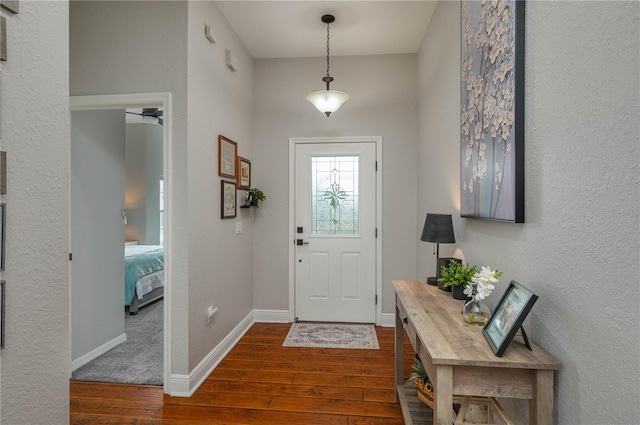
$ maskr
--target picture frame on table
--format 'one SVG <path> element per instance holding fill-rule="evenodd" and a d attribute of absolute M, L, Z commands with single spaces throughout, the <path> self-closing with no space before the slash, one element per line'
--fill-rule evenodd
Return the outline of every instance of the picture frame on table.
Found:
<path fill-rule="evenodd" d="M 538 298 L 535 294 L 517 282 L 512 280 L 509 285 L 489 320 L 482 330 L 483 334 L 497 357 L 502 357 L 506 350 L 518 331 L 521 327 L 523 322 Z"/>
<path fill-rule="evenodd" d="M 249 190 L 251 186 L 251 163 L 248 159 L 238 156 L 237 173 L 237 189 L 245 190 Z"/>
<path fill-rule="evenodd" d="M 219 176 L 225 177 L 236 180 L 237 150 L 237 143 L 219 134 L 218 141 L 218 172 Z"/>
<path fill-rule="evenodd" d="M 237 204 L 236 197 L 237 196 L 236 183 L 224 180 L 221 180 L 221 219 L 234 218 L 236 217 Z"/>

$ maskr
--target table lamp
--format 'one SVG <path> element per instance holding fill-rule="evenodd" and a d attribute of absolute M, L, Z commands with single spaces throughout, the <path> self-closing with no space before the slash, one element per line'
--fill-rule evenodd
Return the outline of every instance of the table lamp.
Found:
<path fill-rule="evenodd" d="M 436 277 L 427 277 L 427 284 L 436 286 L 441 273 L 439 266 L 439 243 L 455 243 L 455 239 L 452 222 L 452 216 L 449 214 L 439 214 L 427 213 L 423 231 L 421 237 L 421 241 L 436 243 L 437 248 L 436 249 L 437 254 L 436 265 Z"/>

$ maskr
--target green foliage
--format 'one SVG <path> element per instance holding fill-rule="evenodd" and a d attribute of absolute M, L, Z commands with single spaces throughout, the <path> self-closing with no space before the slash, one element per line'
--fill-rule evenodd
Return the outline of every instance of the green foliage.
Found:
<path fill-rule="evenodd" d="M 428 374 L 423 364 L 417 356 L 416 357 L 414 363 L 412 367 L 414 371 L 409 377 L 409 381 L 414 382 L 421 382 L 425 384 L 430 382 Z"/>
<path fill-rule="evenodd" d="M 250 196 L 252 200 L 258 200 L 262 201 L 266 200 L 266 197 L 263 191 L 257 188 L 252 188 L 250 189 L 249 190 L 249 196 Z"/>
<path fill-rule="evenodd" d="M 443 282 L 443 287 L 456 286 L 463 286 L 470 282 L 476 271 L 476 266 L 463 265 L 452 259 L 450 261 L 448 266 L 441 266 L 441 276 L 438 281 Z"/>

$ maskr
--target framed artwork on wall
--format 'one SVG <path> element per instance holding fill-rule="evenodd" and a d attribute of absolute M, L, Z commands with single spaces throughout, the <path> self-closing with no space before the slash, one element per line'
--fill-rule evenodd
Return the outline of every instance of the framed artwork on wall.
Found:
<path fill-rule="evenodd" d="M 507 288 L 494 312 L 482 331 L 493 351 L 496 356 L 501 357 L 518 331 L 521 327 L 524 320 L 539 297 L 517 282 L 512 280 Z M 525 339 L 527 345 L 529 341 Z"/>
<path fill-rule="evenodd" d="M 0 279 L 0 349 L 4 349 L 5 321 L 5 281 Z"/>
<path fill-rule="evenodd" d="M 6 203 L 0 203 L 0 271 L 5 271 L 5 251 L 6 229 Z"/>
<path fill-rule="evenodd" d="M 223 180 L 221 182 L 221 218 L 223 219 L 236 217 L 236 183 Z"/>
<path fill-rule="evenodd" d="M 0 151 L 0 194 L 6 194 L 6 152 L 4 151 Z"/>
<path fill-rule="evenodd" d="M 0 4 L 3 8 L 8 10 L 16 14 L 19 12 L 19 0 L 1 0 Z"/>
<path fill-rule="evenodd" d="M 219 176 L 230 178 L 236 180 L 237 147 L 237 143 L 219 134 L 218 141 L 218 172 Z"/>
<path fill-rule="evenodd" d="M 238 173 L 237 180 L 237 188 L 240 189 L 246 190 L 250 189 L 251 179 L 251 162 L 244 158 L 238 156 L 238 162 L 237 167 Z"/>
<path fill-rule="evenodd" d="M 460 177 L 461 217 L 486 219 L 520 223 L 524 222 L 524 19 L 525 2 L 521 0 L 508 0 L 501 2 L 480 2 L 473 0 L 462 0 L 461 5 L 461 76 Z"/>

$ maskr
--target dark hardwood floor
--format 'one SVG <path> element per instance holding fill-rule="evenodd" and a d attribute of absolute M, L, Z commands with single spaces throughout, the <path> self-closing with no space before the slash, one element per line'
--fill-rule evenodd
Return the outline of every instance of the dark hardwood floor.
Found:
<path fill-rule="evenodd" d="M 191 398 L 165 396 L 161 387 L 82 382 L 72 381 L 70 385 L 70 408 L 71 424 L 197 425 L 206 424 L 386 425 L 403 425 L 400 407 L 395 403 L 394 386 L 394 328 L 376 327 L 381 350 L 299 348 L 281 347 L 291 325 L 287 324 L 257 324 L 253 326 L 194 394 Z M 413 351 L 405 336 L 405 378 L 409 375 L 413 361 Z"/>

